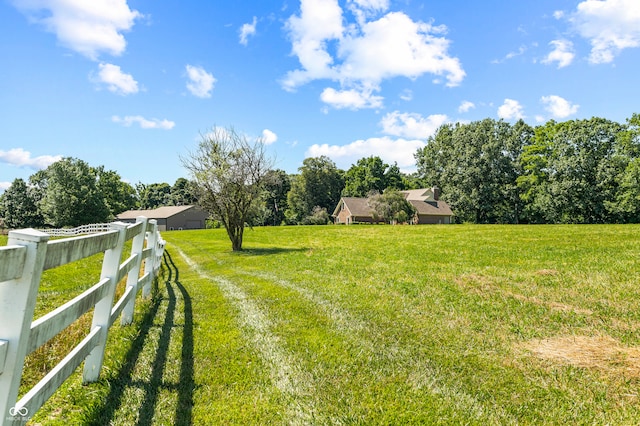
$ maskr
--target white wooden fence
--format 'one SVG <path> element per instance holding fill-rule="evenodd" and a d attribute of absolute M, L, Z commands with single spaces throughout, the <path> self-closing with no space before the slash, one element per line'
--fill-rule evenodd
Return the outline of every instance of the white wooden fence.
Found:
<path fill-rule="evenodd" d="M 150 295 L 152 282 L 158 272 L 165 244 L 158 231 L 157 221 L 138 216 L 136 224 L 112 223 L 108 232 L 49 241 L 50 234 L 32 229 L 10 231 L 7 245 L 0 248 L 0 425 L 24 424 L 78 367 L 84 360 L 83 383 L 97 381 L 102 365 L 109 328 L 121 313 L 121 324 L 130 324 L 133 319 L 135 299 L 140 287 L 145 298 Z M 87 289 L 81 294 L 38 319 L 33 318 L 42 272 L 102 252 L 104 253 L 100 280 L 96 283 L 87 283 Z M 41 346 L 77 320 L 81 315 L 95 307 L 91 328 L 85 338 L 37 384 L 17 401 L 19 388 L 26 356 Z M 114 303 L 116 284 L 127 276 L 125 293 Z M 125 243 L 132 239 L 130 256 L 121 263 Z M 144 259 L 144 272 L 140 273 Z"/>
<path fill-rule="evenodd" d="M 98 224 L 90 224 L 84 225 L 74 228 L 66 228 L 50 229 L 42 230 L 51 236 L 75 236 L 83 234 L 90 234 L 102 232 L 106 232 L 111 230 L 110 224 L 106 223 L 102 223 Z"/>

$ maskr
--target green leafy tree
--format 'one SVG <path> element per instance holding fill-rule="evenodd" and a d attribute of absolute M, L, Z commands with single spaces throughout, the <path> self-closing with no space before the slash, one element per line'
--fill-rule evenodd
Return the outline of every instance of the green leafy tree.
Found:
<path fill-rule="evenodd" d="M 423 182 L 423 178 L 416 172 L 411 174 L 401 173 L 402 184 L 400 189 L 408 190 L 413 189 L 421 189 L 429 185 Z"/>
<path fill-rule="evenodd" d="M 106 222 L 109 218 L 110 212 L 102 192 L 98 187 L 95 170 L 82 160 L 67 157 L 52 164 L 33 180 L 38 183 L 43 195 L 38 203 L 46 224 L 56 227 L 77 226 L 85 224 Z"/>
<path fill-rule="evenodd" d="M 145 184 L 139 183 L 136 189 L 138 194 L 140 207 L 142 209 L 154 209 L 163 206 L 170 205 L 172 188 L 169 184 L 164 182 L 162 183 Z"/>
<path fill-rule="evenodd" d="M 287 195 L 291 188 L 291 180 L 285 171 L 276 169 L 277 170 L 271 170 L 265 175 L 264 188 L 261 197 L 265 214 L 260 224 L 263 225 L 280 225 L 285 219 L 285 212 L 288 208 L 287 199 Z"/>
<path fill-rule="evenodd" d="M 640 223 L 640 114 L 634 114 L 627 120 L 623 130 L 617 134 L 615 154 L 605 162 L 608 167 L 602 167 L 601 174 L 613 181 L 611 186 L 615 186 L 615 196 L 608 195 L 604 202 L 607 210 L 611 215 L 610 221 L 625 222 Z"/>
<path fill-rule="evenodd" d="M 262 193 L 265 177 L 271 168 L 272 162 L 265 153 L 263 139 L 258 139 L 253 145 L 244 137 L 231 128 L 219 128 L 215 127 L 210 133 L 203 135 L 197 150 L 182 159 L 183 164 L 190 173 L 196 184 L 198 203 L 216 219 L 222 222 L 231 241 L 233 252 L 242 250 L 244 227 L 250 217 L 252 209 Z"/>
<path fill-rule="evenodd" d="M 518 177 L 516 182 L 521 192 L 521 198 L 524 202 L 523 219 L 530 223 L 544 223 L 549 220 L 547 212 L 553 209 L 550 193 L 542 190 L 548 186 L 551 172 L 549 165 L 553 147 L 552 143 L 556 132 L 556 122 L 550 119 L 545 125 L 536 127 L 530 143 L 523 147 L 523 153 L 521 157 L 522 174 Z"/>
<path fill-rule="evenodd" d="M 11 185 L 4 193 L 0 199 L 0 215 L 3 219 L 5 227 L 12 229 L 25 228 L 31 227 L 36 228 L 44 226 L 44 220 L 38 209 L 33 189 L 29 188 L 24 180 L 18 178 L 13 181 Z"/>
<path fill-rule="evenodd" d="M 627 165 L 623 173 L 617 176 L 619 186 L 619 190 L 614 200 L 605 202 L 608 209 L 619 222 L 629 223 L 640 223 L 640 158 L 633 158 Z"/>
<path fill-rule="evenodd" d="M 345 174 L 345 185 L 341 195 L 351 197 L 363 197 L 372 191 L 381 192 L 388 188 L 400 189 L 404 189 L 404 184 L 400 170 L 396 164 L 390 166 L 377 156 L 371 156 L 358 160 Z"/>
<path fill-rule="evenodd" d="M 287 199 L 288 207 L 285 215 L 288 223 L 301 223 L 305 217 L 312 215 L 313 210 L 316 206 L 332 212 L 340 198 L 344 183 L 343 172 L 337 168 L 334 162 L 326 156 L 307 158 L 303 161 L 303 165 L 298 169 L 300 173 L 292 179 L 291 186 Z"/>
<path fill-rule="evenodd" d="M 409 189 L 406 185 L 406 179 L 404 174 L 400 170 L 396 162 L 392 165 L 388 165 L 386 169 L 384 175 L 384 181 L 385 189 L 393 189 L 400 190 Z"/>
<path fill-rule="evenodd" d="M 301 175 L 291 175 L 290 178 L 291 187 L 287 195 L 287 207 L 284 213 L 285 219 L 285 223 L 290 225 L 301 223 L 303 218 L 307 216 L 309 212 L 305 183 Z"/>
<path fill-rule="evenodd" d="M 518 223 L 522 208 L 517 180 L 521 172 L 520 158 L 523 147 L 531 133 L 531 129 L 523 122 L 519 122 L 512 126 L 505 122 L 487 119 L 466 124 L 448 124 L 441 127 L 433 137 L 429 138 L 427 145 L 416 153 L 417 168 L 423 182 L 441 187 L 444 197 L 456 214 L 456 220 L 477 223 Z"/>
<path fill-rule="evenodd" d="M 381 220 L 393 224 L 406 222 L 415 215 L 415 209 L 405 198 L 401 193 L 396 190 L 388 190 L 383 193 L 371 195 L 368 199 L 368 203 L 375 213 L 374 219 Z"/>
<path fill-rule="evenodd" d="M 195 193 L 196 191 L 193 182 L 181 177 L 177 179 L 173 186 L 171 188 L 170 193 L 168 199 L 169 204 L 176 206 L 193 205 L 197 203 L 197 199 Z"/>
<path fill-rule="evenodd" d="M 104 166 L 98 166 L 95 170 L 97 178 L 97 185 L 103 196 L 106 204 L 109 209 L 111 217 L 114 217 L 120 213 L 135 208 L 138 203 L 137 195 L 135 189 L 129 184 L 121 180 L 120 176 L 116 171 L 105 170 Z"/>
<path fill-rule="evenodd" d="M 601 118 L 593 118 L 588 120 L 573 120 L 561 123 L 549 122 L 535 129 L 535 135 L 532 145 L 526 148 L 522 158 L 524 174 L 519 180 L 523 198 L 527 203 L 527 212 L 531 221 L 551 223 L 599 223 L 612 221 L 616 209 L 610 202 L 616 199 L 621 182 L 615 177 L 624 172 L 628 163 L 626 156 L 618 143 L 619 136 L 623 128 L 620 124 Z"/>
<path fill-rule="evenodd" d="M 345 174 L 345 185 L 341 195 L 348 197 L 363 197 L 372 191 L 383 192 L 386 186 L 385 172 L 389 166 L 384 163 L 380 157 L 376 156 L 359 159 L 356 164 L 351 166 Z"/>
<path fill-rule="evenodd" d="M 318 206 L 315 206 L 310 215 L 304 218 L 302 222 L 303 225 L 327 225 L 330 221 L 330 216 L 326 209 Z"/>

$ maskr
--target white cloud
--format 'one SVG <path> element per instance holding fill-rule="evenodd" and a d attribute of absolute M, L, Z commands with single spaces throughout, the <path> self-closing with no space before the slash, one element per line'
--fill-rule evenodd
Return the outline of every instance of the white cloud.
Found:
<path fill-rule="evenodd" d="M 640 47 L 640 2 L 636 0 L 587 0 L 579 3 L 576 10 L 569 19 L 579 34 L 590 41 L 592 47 L 589 59 L 591 63 L 607 63 L 612 62 L 614 58 L 622 49 Z"/>
<path fill-rule="evenodd" d="M 475 108 L 475 104 L 473 102 L 467 101 L 466 100 L 462 102 L 458 108 L 458 112 L 463 113 L 467 112 L 472 109 Z"/>
<path fill-rule="evenodd" d="M 498 109 L 498 117 L 504 119 L 521 119 L 525 117 L 523 113 L 523 108 L 519 102 L 515 100 L 506 98 L 504 102 Z"/>
<path fill-rule="evenodd" d="M 506 54 L 504 58 L 500 59 L 496 59 L 491 61 L 493 64 L 500 64 L 506 62 L 506 61 L 522 55 L 528 50 L 527 46 L 520 46 L 517 51 L 513 51 Z"/>
<path fill-rule="evenodd" d="M 381 138 L 372 138 L 364 140 L 359 140 L 346 145 L 341 145 L 315 144 L 308 148 L 305 155 L 308 157 L 314 157 L 325 155 L 331 158 L 341 167 L 347 167 L 363 157 L 372 156 L 378 156 L 386 162 L 390 164 L 396 162 L 401 169 L 409 169 L 415 167 L 415 161 L 414 154 L 418 149 L 422 148 L 427 144 L 422 140 L 416 140 L 394 139 L 386 136 Z"/>
<path fill-rule="evenodd" d="M 186 70 L 189 81 L 187 84 L 188 89 L 194 96 L 202 98 L 210 98 L 216 80 L 213 75 L 205 71 L 204 68 L 198 66 L 186 65 Z"/>
<path fill-rule="evenodd" d="M 141 116 L 130 116 L 120 117 L 116 115 L 112 117 L 112 121 L 123 125 L 129 127 L 136 123 L 143 129 L 155 129 L 170 130 L 175 126 L 175 122 L 171 121 L 165 119 L 161 120 L 155 118 L 147 119 Z"/>
<path fill-rule="evenodd" d="M 389 0 L 348 0 L 348 6 L 349 10 L 353 13 L 356 18 L 357 22 L 361 24 L 366 21 L 368 17 L 374 16 L 378 13 L 385 12 L 389 7 Z"/>
<path fill-rule="evenodd" d="M 395 136 L 404 137 L 414 139 L 426 139 L 430 136 L 434 135 L 437 130 L 440 126 L 448 121 L 448 116 L 441 114 L 431 115 L 425 118 L 416 113 L 402 113 L 395 111 L 385 115 L 380 122 L 384 133 Z"/>
<path fill-rule="evenodd" d="M 405 101 L 411 101 L 413 98 L 413 93 L 411 90 L 407 89 L 406 89 L 399 95 L 400 99 L 401 99 Z"/>
<path fill-rule="evenodd" d="M 383 104 L 383 98 L 380 96 L 373 95 L 371 90 L 362 90 L 360 91 L 355 89 L 345 90 L 336 90 L 332 88 L 325 88 L 320 97 L 323 102 L 337 109 L 341 109 L 346 108 L 355 110 L 363 108 L 380 108 Z"/>
<path fill-rule="evenodd" d="M 90 79 L 97 83 L 106 85 L 109 91 L 122 95 L 136 94 L 139 90 L 137 81 L 129 74 L 124 73 L 119 66 L 102 62 L 99 66 L 99 71 L 96 77 L 95 75 L 90 76 Z"/>
<path fill-rule="evenodd" d="M 0 150 L 0 162 L 6 163 L 14 166 L 25 167 L 38 170 L 47 168 L 50 165 L 62 159 L 62 156 L 58 155 L 53 156 L 49 155 L 44 155 L 36 157 L 31 157 L 31 153 L 21 148 L 15 148 L 7 151 Z"/>
<path fill-rule="evenodd" d="M 561 10 L 556 10 L 555 12 L 554 10 L 553 17 L 556 19 L 560 19 L 564 17 L 565 16 L 565 12 Z"/>
<path fill-rule="evenodd" d="M 3 192 L 9 188 L 12 184 L 11 182 L 0 181 L 0 192 Z"/>
<path fill-rule="evenodd" d="M 358 10 L 371 13 L 378 12 L 383 12 L 389 9 L 389 0 L 348 0 L 351 9 Z"/>
<path fill-rule="evenodd" d="M 241 26 L 239 33 L 240 43 L 245 46 L 248 44 L 248 40 L 249 36 L 255 35 L 256 31 L 257 21 L 257 17 L 254 16 L 251 24 L 246 23 Z"/>
<path fill-rule="evenodd" d="M 465 75 L 458 59 L 448 56 L 447 52 L 450 42 L 446 38 L 433 35 L 445 32 L 444 27 L 435 27 L 430 24 L 412 21 L 405 13 L 392 12 L 376 21 L 367 22 L 360 28 L 360 32 L 349 32 L 340 43 L 339 54 L 346 59 L 339 68 L 341 80 L 359 80 L 377 83 L 384 79 L 400 76 L 415 78 L 427 73 L 446 77 L 447 86 L 458 86 Z"/>
<path fill-rule="evenodd" d="M 106 52 L 112 55 L 119 55 L 123 53 L 126 47 L 126 41 L 122 33 L 131 29 L 138 18 L 143 17 L 138 11 L 130 9 L 126 0 L 13 0 L 14 6 L 28 16 L 31 21 L 42 25 L 48 31 L 55 34 L 61 44 L 93 60 L 97 60 L 100 52 Z"/>
<path fill-rule="evenodd" d="M 579 109 L 579 105 L 573 104 L 563 98 L 559 96 L 553 95 L 548 96 L 543 96 L 540 101 L 545 105 L 545 110 L 549 112 L 554 118 L 565 118 L 576 113 Z"/>
<path fill-rule="evenodd" d="M 270 145 L 276 142 L 278 138 L 276 134 L 272 131 L 268 129 L 264 129 L 262 133 L 262 139 L 264 144 L 266 145 Z"/>
<path fill-rule="evenodd" d="M 331 69 L 333 58 L 327 50 L 327 41 L 340 39 L 343 33 L 342 18 L 342 10 L 339 6 L 337 0 L 302 0 L 300 16 L 291 16 L 286 23 L 286 27 L 289 32 L 292 44 L 292 53 L 298 57 L 303 69 L 289 72 L 283 83 L 284 89 L 291 90 L 314 79 L 337 78 L 337 73 Z"/>
<path fill-rule="evenodd" d="M 573 42 L 566 40 L 552 40 L 549 44 L 555 48 L 541 61 L 546 64 L 551 64 L 554 62 L 558 62 L 558 68 L 562 68 L 570 65 L 573 60 L 575 56 L 573 49 Z"/>
<path fill-rule="evenodd" d="M 383 80 L 398 77 L 417 78 L 428 73 L 441 77 L 448 86 L 458 86 L 466 75 L 459 60 L 448 54 L 450 41 L 441 35 L 447 32 L 445 27 L 413 20 L 402 12 L 389 12 L 375 20 L 375 15 L 386 12 L 390 2 L 381 0 L 351 0 L 348 4 L 348 10 L 356 16 L 356 22 L 344 27 L 343 11 L 336 0 L 302 0 L 300 14 L 291 16 L 286 25 L 292 44 L 292 52 L 299 60 L 301 68 L 288 72 L 281 84 L 287 90 L 292 90 L 313 80 L 328 79 L 340 83 L 340 90 L 334 89 L 334 93 L 351 91 L 361 87 L 377 90 Z M 366 102 L 364 107 L 371 107 Z"/>

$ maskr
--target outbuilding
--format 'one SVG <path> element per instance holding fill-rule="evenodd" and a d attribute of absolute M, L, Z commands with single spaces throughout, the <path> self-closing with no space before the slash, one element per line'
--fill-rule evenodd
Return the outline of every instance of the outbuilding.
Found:
<path fill-rule="evenodd" d="M 165 206 L 150 210 L 130 210 L 119 214 L 115 217 L 119 221 L 127 223 L 135 223 L 137 216 L 144 216 L 150 219 L 156 219 L 160 231 L 196 229 L 204 229 L 206 226 L 206 220 L 209 215 L 198 206 L 190 205 L 184 206 Z"/>

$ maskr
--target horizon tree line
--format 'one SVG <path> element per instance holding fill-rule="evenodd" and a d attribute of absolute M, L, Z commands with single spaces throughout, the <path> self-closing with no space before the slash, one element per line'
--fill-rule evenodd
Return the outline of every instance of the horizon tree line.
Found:
<path fill-rule="evenodd" d="M 347 170 L 342 170 L 327 156 L 305 158 L 295 175 L 269 166 L 252 196 L 245 220 L 250 226 L 329 223 L 330 215 L 342 196 L 368 196 L 372 194 L 435 186 L 441 188 L 441 198 L 451 206 L 457 223 L 640 223 L 640 115 L 634 114 L 622 124 L 598 117 L 560 122 L 551 120 L 534 128 L 521 120 L 513 124 L 501 120 L 487 119 L 466 123 L 445 124 L 414 154 L 418 171 L 412 174 L 402 173 L 396 164 L 386 164 L 378 155 L 361 158 Z M 79 159 L 67 157 L 32 175 L 28 180 L 16 179 L 0 197 L 0 216 L 6 228 L 75 226 L 112 220 L 117 214 L 130 209 L 149 209 L 169 205 L 204 204 L 196 179 L 179 178 L 174 184 L 160 183 L 130 185 L 122 180 L 117 172 L 91 166 Z"/>

